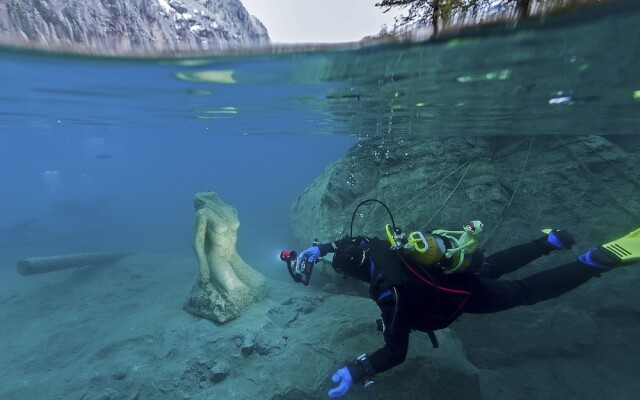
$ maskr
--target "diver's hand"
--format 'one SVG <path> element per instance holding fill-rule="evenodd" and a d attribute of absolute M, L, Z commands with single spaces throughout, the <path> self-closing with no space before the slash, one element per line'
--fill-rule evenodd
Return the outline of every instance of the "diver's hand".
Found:
<path fill-rule="evenodd" d="M 328 396 L 333 399 L 340 397 L 346 394 L 352 385 L 353 381 L 352 377 L 347 367 L 343 367 L 335 372 L 332 376 L 332 382 L 339 385 L 328 391 Z"/>
<path fill-rule="evenodd" d="M 321 257 L 321 255 L 320 248 L 317 246 L 313 246 L 303 251 L 299 256 L 298 260 L 305 259 L 307 263 L 312 263 L 316 261 L 317 259 Z"/>

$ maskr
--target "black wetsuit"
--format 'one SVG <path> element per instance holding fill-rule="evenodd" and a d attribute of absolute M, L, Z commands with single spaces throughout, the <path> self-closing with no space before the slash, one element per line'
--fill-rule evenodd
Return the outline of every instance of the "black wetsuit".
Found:
<path fill-rule="evenodd" d="M 340 253 L 341 249 L 363 240 L 367 240 L 363 261 L 356 267 L 343 269 L 344 274 L 369 282 L 370 297 L 376 302 L 382 313 L 385 345 L 368 356 L 367 364 L 359 367 L 357 363 L 347 365 L 355 382 L 361 381 L 374 374 L 382 372 L 404 362 L 407 354 L 410 330 L 418 330 L 427 332 L 445 328 L 463 313 L 481 314 L 498 312 L 522 305 L 529 305 L 558 296 L 575 288 L 598 274 L 598 270 L 576 261 L 533 274 L 525 278 L 516 280 L 499 280 L 501 276 L 516 270 L 555 249 L 546 242 L 545 237 L 495 253 L 485 259 L 478 249 L 474 254 L 472 265 L 463 273 L 445 275 L 439 272 L 424 273 L 389 248 L 389 242 L 377 239 L 345 239 L 320 246 L 322 256 L 330 252 Z"/>

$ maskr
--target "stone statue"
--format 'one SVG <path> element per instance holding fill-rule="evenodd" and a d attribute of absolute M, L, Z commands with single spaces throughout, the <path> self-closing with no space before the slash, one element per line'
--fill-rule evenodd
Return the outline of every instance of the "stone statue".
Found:
<path fill-rule="evenodd" d="M 199 277 L 184 308 L 192 314 L 222 323 L 237 317 L 250 306 L 266 297 L 268 290 L 264 276 L 245 263 L 236 251 L 237 230 L 240 225 L 236 209 L 226 204 L 214 192 L 204 192 L 195 194 L 194 203 L 196 211 L 196 220 L 194 248 L 199 264 Z"/>

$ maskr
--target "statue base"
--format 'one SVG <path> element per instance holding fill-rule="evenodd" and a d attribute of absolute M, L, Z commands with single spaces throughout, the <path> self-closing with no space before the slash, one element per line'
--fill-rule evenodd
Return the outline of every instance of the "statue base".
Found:
<path fill-rule="evenodd" d="M 268 293 L 268 288 L 265 282 L 263 281 L 258 283 L 254 288 L 241 291 L 235 291 L 232 296 L 222 294 L 218 291 L 209 283 L 203 286 L 198 282 L 194 284 L 191 293 L 184 306 L 184 310 L 194 315 L 214 321 L 219 323 L 223 323 L 236 318 L 240 315 L 253 304 L 265 298 Z"/>

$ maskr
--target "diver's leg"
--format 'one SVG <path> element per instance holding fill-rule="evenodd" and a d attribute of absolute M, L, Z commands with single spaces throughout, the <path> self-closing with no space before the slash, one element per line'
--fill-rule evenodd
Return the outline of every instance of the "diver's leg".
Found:
<path fill-rule="evenodd" d="M 469 280 L 467 290 L 471 291 L 471 296 L 465 305 L 464 312 L 480 314 L 497 312 L 523 305 L 531 305 L 541 301 L 557 297 L 579 286 L 603 271 L 590 267 L 582 262 L 576 261 L 540 272 L 519 280 L 498 280 L 479 276 Z"/>
<path fill-rule="evenodd" d="M 470 276 L 467 282 L 467 290 L 471 291 L 471 296 L 465 305 L 465 312 L 474 313 L 492 313 L 523 305 L 530 305 L 545 300 L 557 297 L 577 287 L 603 272 L 623 266 L 640 263 L 640 228 L 624 236 L 613 241 L 597 247 L 580 256 L 577 261 L 540 272 L 519 280 L 504 281 L 478 276 Z"/>
<path fill-rule="evenodd" d="M 494 253 L 487 257 L 481 267 L 477 271 L 478 275 L 485 278 L 497 279 L 504 275 L 512 272 L 540 257 L 548 254 L 551 250 L 539 243 L 539 239 L 531 242 L 519 245 Z"/>
<path fill-rule="evenodd" d="M 500 278 L 501 276 L 514 271 L 542 256 L 547 255 L 553 250 L 568 249 L 575 243 L 570 235 L 565 231 L 553 231 L 548 234 L 535 240 L 500 251 L 487 257 L 481 267 L 477 269 L 477 274 L 483 277 L 495 279 Z"/>

